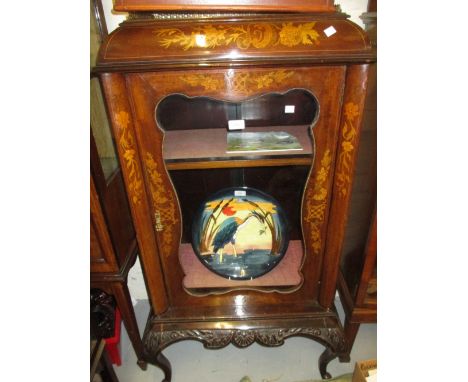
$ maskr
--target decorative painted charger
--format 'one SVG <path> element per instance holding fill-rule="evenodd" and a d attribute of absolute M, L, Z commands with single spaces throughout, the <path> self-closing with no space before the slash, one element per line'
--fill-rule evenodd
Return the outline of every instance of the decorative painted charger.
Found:
<path fill-rule="evenodd" d="M 261 191 L 246 187 L 224 189 L 215 193 L 204 202 L 195 215 L 192 227 L 192 245 L 196 254 L 204 265 L 217 274 L 230 279 L 239 280 L 253 279 L 267 273 L 279 263 L 284 255 L 288 246 L 288 223 L 284 212 L 276 200 Z"/>

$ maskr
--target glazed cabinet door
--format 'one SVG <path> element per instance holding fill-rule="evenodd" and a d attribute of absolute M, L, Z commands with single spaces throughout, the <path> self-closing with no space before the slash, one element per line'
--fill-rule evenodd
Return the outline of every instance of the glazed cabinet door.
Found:
<path fill-rule="evenodd" d="M 116 137 L 134 217 L 148 284 L 154 298 L 153 306 L 162 311 L 170 307 L 182 309 L 196 306 L 203 315 L 203 307 L 230 306 L 235 299 L 243 298 L 251 308 L 270 302 L 273 291 L 276 301 L 291 304 L 292 309 L 318 297 L 323 255 L 340 123 L 340 115 L 346 71 L 344 66 L 298 67 L 202 70 L 103 76 L 104 87 L 112 97 L 109 101 Z M 283 206 L 289 218 L 289 246 L 283 259 L 272 271 L 252 279 L 234 280 L 219 276 L 204 267 L 193 252 L 191 229 L 196 209 L 213 192 L 228 186 L 251 186 L 275 197 Z M 303 150 L 260 153 L 226 153 L 227 126 L 230 120 L 244 120 L 246 132 L 287 132 L 298 138 Z"/>

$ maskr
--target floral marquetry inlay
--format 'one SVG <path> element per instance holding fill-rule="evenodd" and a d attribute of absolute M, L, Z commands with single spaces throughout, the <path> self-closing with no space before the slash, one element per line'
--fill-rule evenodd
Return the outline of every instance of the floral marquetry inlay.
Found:
<path fill-rule="evenodd" d="M 178 77 L 183 81 L 193 87 L 202 87 L 206 90 L 214 91 L 228 89 L 228 90 L 242 93 L 246 93 L 250 90 L 257 90 L 266 89 L 274 85 L 283 85 L 287 83 L 289 79 L 293 77 L 294 72 L 282 69 L 268 72 L 261 72 L 257 73 L 253 72 L 238 72 L 230 74 L 216 76 L 212 74 L 207 75 L 198 74 L 185 75 Z"/>
<path fill-rule="evenodd" d="M 212 75 L 194 74 L 190 75 L 185 75 L 180 77 L 180 79 L 189 85 L 193 87 L 200 86 L 209 91 L 213 91 L 221 89 L 224 87 L 224 82 L 223 78 L 219 77 L 218 78 Z"/>
<path fill-rule="evenodd" d="M 320 163 L 321 166 L 318 172 L 314 186 L 307 199 L 306 205 L 307 215 L 304 220 L 311 224 L 312 248 L 314 254 L 319 254 L 322 247 L 321 226 L 324 220 L 328 193 L 327 184 L 331 163 L 330 149 L 327 149 L 324 154 Z"/>
<path fill-rule="evenodd" d="M 158 165 L 151 154 L 147 151 L 145 161 L 147 171 L 150 184 L 150 189 L 153 205 L 155 212 L 155 230 L 158 232 L 162 232 L 162 249 L 165 255 L 169 254 L 172 246 L 173 236 L 171 230 L 167 229 L 168 226 L 175 225 L 179 219 L 176 216 L 176 209 L 174 201 L 169 197 L 167 188 L 164 184 Z"/>
<path fill-rule="evenodd" d="M 319 43 L 319 34 L 314 28 L 316 22 L 302 23 L 297 23 L 290 22 L 280 24 L 262 23 L 247 25 L 232 25 L 226 26 L 206 25 L 195 28 L 189 33 L 177 28 L 162 28 L 154 31 L 158 44 L 165 48 L 176 46 L 186 50 L 197 48 L 213 48 L 221 46 L 227 47 L 234 46 L 242 50 L 252 48 L 260 49 L 271 48 L 280 45 L 288 47 L 292 47 L 300 45 L 315 45 Z"/>
<path fill-rule="evenodd" d="M 355 151 L 356 130 L 354 122 L 355 118 L 359 115 L 359 109 L 358 105 L 352 102 L 348 102 L 345 106 L 345 110 L 344 112 L 345 118 L 342 131 L 342 135 L 341 152 L 338 159 L 337 174 L 337 184 L 339 191 L 339 196 L 344 197 L 349 193 L 351 178 L 351 159 L 354 149 Z"/>
<path fill-rule="evenodd" d="M 274 84 L 277 85 L 283 84 L 287 82 L 287 80 L 293 76 L 294 72 L 285 70 L 278 70 L 265 73 L 239 73 L 231 77 L 227 76 L 228 85 L 232 90 L 240 92 L 247 92 L 247 90 L 252 88 L 258 90 L 267 88 Z"/>
<path fill-rule="evenodd" d="M 142 188 L 142 180 L 137 167 L 136 156 L 136 150 L 133 136 L 128 128 L 130 120 L 129 114 L 125 111 L 116 112 L 115 119 L 116 124 L 121 129 L 119 141 L 119 145 L 123 151 L 123 156 L 126 166 L 129 171 L 128 176 L 129 193 L 132 201 L 135 204 L 139 204 L 141 200 Z"/>

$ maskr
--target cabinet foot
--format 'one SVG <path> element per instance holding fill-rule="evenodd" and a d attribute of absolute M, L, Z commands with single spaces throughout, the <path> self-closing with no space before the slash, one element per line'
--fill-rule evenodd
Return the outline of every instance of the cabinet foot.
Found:
<path fill-rule="evenodd" d="M 347 344 L 346 350 L 346 354 L 349 358 L 354 343 L 360 326 L 360 323 L 350 322 L 347 317 L 345 320 L 344 332 Z"/>
<path fill-rule="evenodd" d="M 351 358 L 350 360 L 350 355 L 348 354 L 343 354 L 345 355 L 341 355 L 338 357 L 340 362 L 342 363 L 346 363 L 350 362 Z"/>
<path fill-rule="evenodd" d="M 154 364 L 157 366 L 162 370 L 164 374 L 164 379 L 160 382 L 171 382 L 172 372 L 170 362 L 161 352 L 156 356 Z"/>
<path fill-rule="evenodd" d="M 138 366 L 144 371 L 148 370 L 147 369 L 147 362 L 143 360 L 139 359 L 137 362 Z"/>
<path fill-rule="evenodd" d="M 322 379 L 331 379 L 332 376 L 326 371 L 327 366 L 330 361 L 331 361 L 338 356 L 337 355 L 331 348 L 327 347 L 324 352 L 320 355 L 319 362 L 319 369 Z"/>

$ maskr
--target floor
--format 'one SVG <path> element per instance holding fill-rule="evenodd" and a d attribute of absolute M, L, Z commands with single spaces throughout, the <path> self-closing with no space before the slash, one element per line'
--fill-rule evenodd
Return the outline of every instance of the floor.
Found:
<path fill-rule="evenodd" d="M 210 350 L 204 349 L 201 343 L 194 341 L 184 341 L 171 345 L 163 352 L 172 364 L 173 375 L 172 382 L 239 382 L 243 377 L 248 376 L 252 382 L 295 382 L 321 378 L 318 369 L 318 358 L 325 347 L 307 338 L 294 337 L 286 340 L 283 346 L 276 348 L 266 348 L 256 344 L 244 349 L 239 349 L 231 345 L 219 350 Z M 352 373 L 356 360 L 377 358 L 376 340 L 377 336 L 377 324 L 367 324 L 360 327 L 351 355 L 351 363 L 341 363 L 336 359 L 329 363 L 328 370 L 333 377 L 347 373 Z M 121 354 L 122 358 L 122 366 L 114 367 L 120 382 L 160 382 L 164 375 L 156 366 L 148 365 L 147 371 L 143 371 L 136 365 L 136 357 L 122 324 Z M 142 333 L 149 311 L 148 300 L 136 300 L 135 311 L 140 329 Z M 338 297 L 335 302 L 340 316 L 343 322 L 343 311 Z"/>

